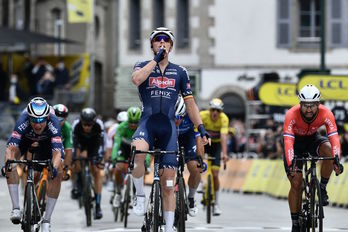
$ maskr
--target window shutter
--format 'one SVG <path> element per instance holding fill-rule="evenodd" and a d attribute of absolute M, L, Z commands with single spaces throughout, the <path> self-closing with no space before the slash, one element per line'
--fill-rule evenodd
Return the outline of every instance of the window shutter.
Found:
<path fill-rule="evenodd" d="M 291 1 L 289 0 L 277 0 L 277 45 L 278 47 L 289 48 L 291 45 Z"/>
<path fill-rule="evenodd" d="M 345 41 L 344 40 L 344 35 L 345 31 L 343 30 L 345 17 L 343 13 L 344 11 L 344 7 L 347 7 L 342 5 L 344 2 L 341 0 L 330 0 L 328 6 L 329 31 L 329 39 L 328 43 L 330 47 L 340 47 L 344 46 Z"/>

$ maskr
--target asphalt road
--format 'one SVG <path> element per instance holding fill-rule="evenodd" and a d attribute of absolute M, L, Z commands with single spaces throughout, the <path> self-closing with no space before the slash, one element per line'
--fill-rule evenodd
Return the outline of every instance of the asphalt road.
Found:
<path fill-rule="evenodd" d="M 223 211 L 222 215 L 212 218 L 212 222 L 209 226 L 205 222 L 205 213 L 199 205 L 200 210 L 196 218 L 189 217 L 187 224 L 187 231 L 208 231 L 212 232 L 219 231 L 239 231 L 244 232 L 259 231 L 263 232 L 290 231 L 290 214 L 288 208 L 287 200 L 276 199 L 263 195 L 221 192 L 220 204 Z M 83 231 L 102 231 L 106 232 L 121 231 L 140 231 L 143 218 L 131 214 L 129 217 L 129 228 L 124 229 L 122 224 L 113 222 L 113 215 L 109 204 L 110 192 L 103 190 L 102 207 L 104 217 L 100 220 L 92 222 L 92 227 L 86 227 L 85 220 L 84 211 L 78 208 L 78 203 L 70 198 L 70 182 L 63 182 L 61 193 L 52 217 L 52 231 L 76 232 Z M 0 231 L 5 232 L 20 231 L 20 226 L 11 224 L 9 218 L 11 207 L 11 203 L 7 188 L 5 179 L 0 177 Z M 325 231 L 348 231 L 348 209 L 333 207 L 325 207 L 325 213 L 326 217 L 324 223 Z M 198 199 L 202 195 L 197 195 Z"/>

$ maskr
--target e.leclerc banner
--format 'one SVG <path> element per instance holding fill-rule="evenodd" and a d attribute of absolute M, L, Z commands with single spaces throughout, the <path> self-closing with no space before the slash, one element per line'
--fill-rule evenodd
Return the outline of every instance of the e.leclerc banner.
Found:
<path fill-rule="evenodd" d="M 332 100 L 347 101 L 348 99 L 348 76 L 344 76 L 322 75 L 316 75 L 310 74 L 312 75 L 306 75 L 299 81 L 298 85 L 298 89 L 301 89 L 304 85 L 308 84 L 312 84 L 314 85 L 320 90 L 322 97 L 323 100 Z"/>
<path fill-rule="evenodd" d="M 262 85 L 259 90 L 259 97 L 263 103 L 267 105 L 280 106 L 293 106 L 299 103 L 298 98 L 296 92 L 296 84 L 284 83 L 267 82 Z"/>

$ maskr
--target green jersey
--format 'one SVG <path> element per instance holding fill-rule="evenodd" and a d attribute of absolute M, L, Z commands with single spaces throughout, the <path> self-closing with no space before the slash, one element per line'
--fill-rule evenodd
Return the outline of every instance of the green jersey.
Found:
<path fill-rule="evenodd" d="M 114 137 L 114 142 L 112 152 L 112 159 L 113 161 L 118 160 L 125 160 L 125 155 L 120 152 L 121 142 L 122 144 L 122 138 L 129 140 L 131 140 L 135 130 L 131 130 L 129 127 L 129 122 L 127 121 L 123 121 L 125 122 L 120 123 L 116 130 Z"/>
<path fill-rule="evenodd" d="M 66 121 L 65 121 L 62 127 L 61 126 L 62 140 L 64 148 L 65 149 L 71 149 L 73 148 L 72 131 L 72 127 L 70 123 Z"/>

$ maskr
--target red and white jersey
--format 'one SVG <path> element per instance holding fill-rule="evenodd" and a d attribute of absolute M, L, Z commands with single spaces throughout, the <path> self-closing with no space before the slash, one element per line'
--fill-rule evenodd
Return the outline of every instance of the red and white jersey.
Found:
<path fill-rule="evenodd" d="M 325 125 L 327 131 L 327 135 L 332 147 L 332 155 L 340 157 L 340 143 L 334 116 L 330 110 L 324 106 L 320 104 L 318 108 L 318 113 L 314 121 L 308 123 L 304 121 L 301 115 L 300 109 L 300 105 L 298 104 L 287 111 L 283 127 L 284 147 L 287 164 L 290 165 L 294 156 L 294 146 L 295 136 L 310 136 L 317 132 L 318 129 L 323 125 Z"/>

